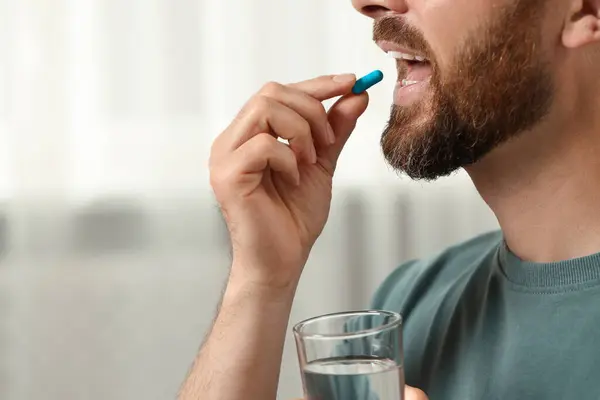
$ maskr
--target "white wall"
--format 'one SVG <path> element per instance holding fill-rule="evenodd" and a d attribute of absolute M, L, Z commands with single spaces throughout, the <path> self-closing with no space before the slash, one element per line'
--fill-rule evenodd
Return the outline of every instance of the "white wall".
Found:
<path fill-rule="evenodd" d="M 210 143 L 228 123 L 246 99 L 267 80 L 290 82 L 328 73 L 354 72 L 360 75 L 379 67 L 387 74 L 384 82 L 371 90 L 372 101 L 342 159 L 337 182 L 352 184 L 396 181 L 396 175 L 387 169 L 379 153 L 378 136 L 387 118 L 395 76 L 394 64 L 371 42 L 371 22 L 353 10 L 347 0 L 280 2 L 261 0 L 206 1 L 130 0 L 123 1 L 71 0 L 40 1 L 36 0 L 2 1 L 3 50 L 1 62 L 6 112 L 4 122 L 15 135 L 11 138 L 13 177 L 26 177 L 13 190 L 48 192 L 49 186 L 71 199 L 79 200 L 109 193 L 137 193 L 163 189 L 196 191 L 207 185 L 206 161 Z M 11 181 L 4 172 L 1 182 Z"/>

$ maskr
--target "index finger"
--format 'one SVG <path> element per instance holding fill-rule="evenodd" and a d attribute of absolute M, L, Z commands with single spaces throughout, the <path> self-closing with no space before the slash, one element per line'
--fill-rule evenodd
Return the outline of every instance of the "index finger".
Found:
<path fill-rule="evenodd" d="M 302 91 L 314 98 L 320 101 L 322 101 L 349 93 L 356 81 L 356 75 L 351 73 L 350 74 L 330 75 L 326 75 L 297 83 L 289 84 L 288 86 Z"/>

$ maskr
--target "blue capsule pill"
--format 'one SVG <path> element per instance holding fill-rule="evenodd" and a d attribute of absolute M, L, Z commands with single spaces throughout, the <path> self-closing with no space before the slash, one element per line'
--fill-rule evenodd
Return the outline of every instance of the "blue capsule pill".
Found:
<path fill-rule="evenodd" d="M 355 84 L 352 89 L 352 94 L 360 94 L 381 81 L 383 78 L 383 72 L 379 70 L 375 70 L 370 73 L 357 80 Z"/>

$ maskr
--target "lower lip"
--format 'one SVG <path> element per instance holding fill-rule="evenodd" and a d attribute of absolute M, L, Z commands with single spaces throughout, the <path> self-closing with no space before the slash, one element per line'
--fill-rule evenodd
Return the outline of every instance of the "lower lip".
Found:
<path fill-rule="evenodd" d="M 394 104 L 398 106 L 408 106 L 422 99 L 424 95 L 429 87 L 429 80 L 425 80 L 411 85 L 403 86 L 401 82 L 397 82 L 394 92 Z"/>

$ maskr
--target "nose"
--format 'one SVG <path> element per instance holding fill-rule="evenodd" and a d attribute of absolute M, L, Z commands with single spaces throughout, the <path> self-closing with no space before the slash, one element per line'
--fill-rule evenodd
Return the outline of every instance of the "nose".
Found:
<path fill-rule="evenodd" d="M 352 0 L 352 4 L 355 9 L 362 14 L 374 19 L 377 19 L 389 13 L 400 14 L 406 13 L 408 10 L 407 0 Z"/>

